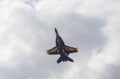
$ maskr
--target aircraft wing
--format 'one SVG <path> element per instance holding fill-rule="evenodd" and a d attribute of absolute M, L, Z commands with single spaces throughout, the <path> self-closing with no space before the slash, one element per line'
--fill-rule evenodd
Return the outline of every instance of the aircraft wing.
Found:
<path fill-rule="evenodd" d="M 56 55 L 60 53 L 57 52 L 57 48 L 56 47 L 52 47 L 54 48 L 47 50 L 47 53 L 51 55 Z"/>
<path fill-rule="evenodd" d="M 69 53 L 73 53 L 78 52 L 78 48 L 71 47 L 69 46 L 65 46 L 66 52 Z"/>

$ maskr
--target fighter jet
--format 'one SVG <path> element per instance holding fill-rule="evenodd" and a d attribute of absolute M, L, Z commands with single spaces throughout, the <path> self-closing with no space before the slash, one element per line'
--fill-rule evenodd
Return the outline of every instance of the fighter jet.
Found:
<path fill-rule="evenodd" d="M 68 61 L 73 62 L 73 61 L 74 60 L 67 56 L 71 53 L 73 53 L 78 52 L 78 48 L 76 48 L 65 45 L 64 41 L 62 39 L 58 33 L 56 28 L 55 27 L 56 41 L 56 46 L 49 50 L 47 50 L 47 53 L 50 55 L 60 55 L 59 60 L 58 58 L 57 63 L 60 63 L 61 61 L 66 62 Z"/>

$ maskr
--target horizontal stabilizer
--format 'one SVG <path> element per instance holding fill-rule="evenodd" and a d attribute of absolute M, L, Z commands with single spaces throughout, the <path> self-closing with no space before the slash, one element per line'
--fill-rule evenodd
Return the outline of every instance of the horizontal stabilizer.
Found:
<path fill-rule="evenodd" d="M 61 56 L 57 61 L 57 63 L 60 63 L 63 59 Z"/>
<path fill-rule="evenodd" d="M 66 59 L 71 62 L 74 62 L 73 59 L 72 59 L 69 57 L 66 58 Z"/>

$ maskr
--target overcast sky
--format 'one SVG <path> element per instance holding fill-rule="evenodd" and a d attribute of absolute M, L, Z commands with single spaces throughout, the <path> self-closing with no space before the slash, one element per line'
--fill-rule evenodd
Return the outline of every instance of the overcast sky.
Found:
<path fill-rule="evenodd" d="M 120 0 L 0 0 L 0 79 L 120 79 Z M 74 61 L 74 63 L 68 62 L 67 63 L 63 62 L 59 64 L 55 63 L 59 56 L 51 56 L 46 53 L 46 50 L 51 48 L 55 46 L 55 37 L 54 28 L 57 28 L 60 35 L 63 39 L 66 45 L 72 46 L 77 48 L 78 46 L 79 52 L 75 54 L 71 54 L 70 56 Z"/>

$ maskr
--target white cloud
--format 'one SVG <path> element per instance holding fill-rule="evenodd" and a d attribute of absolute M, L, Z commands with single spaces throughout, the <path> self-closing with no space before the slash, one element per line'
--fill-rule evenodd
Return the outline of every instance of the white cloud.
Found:
<path fill-rule="evenodd" d="M 83 79 L 107 79 L 112 78 L 119 79 L 120 76 L 113 73 L 116 72 L 120 73 L 117 71 L 120 67 L 120 59 L 119 55 L 120 49 L 119 50 L 120 44 L 120 40 L 119 36 L 120 32 L 120 25 L 119 21 L 120 13 L 119 9 L 120 5 L 118 0 L 96 0 L 98 1 L 92 0 L 93 1 L 85 0 L 76 0 L 72 1 L 68 0 L 40 0 L 35 2 L 31 0 L 20 0 L 13 1 L 15 0 L 1 0 L 0 3 L 0 41 L 0 79 L 57 79 L 55 78 L 62 79 L 67 79 L 65 78 L 74 79 L 72 78 L 78 79 L 82 78 Z M 55 42 L 54 27 L 57 27 L 60 34 L 64 40 L 65 40 L 66 44 L 76 46 L 80 48 L 78 54 L 70 55 L 75 61 L 74 63 L 66 63 L 56 64 L 56 59 L 57 61 L 58 56 L 48 56 L 44 51 L 55 45 L 54 40 Z M 32 3 L 32 7 L 28 5 Z M 26 1 L 29 3 L 25 4 Z"/>

